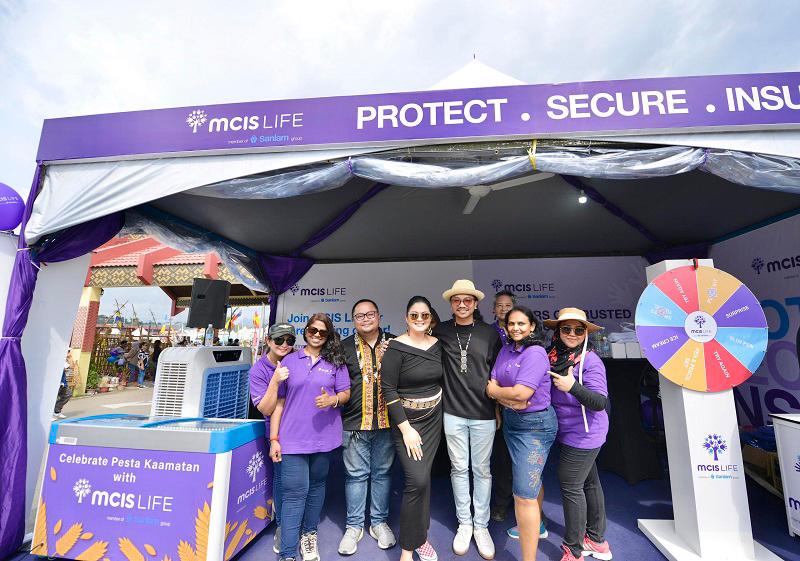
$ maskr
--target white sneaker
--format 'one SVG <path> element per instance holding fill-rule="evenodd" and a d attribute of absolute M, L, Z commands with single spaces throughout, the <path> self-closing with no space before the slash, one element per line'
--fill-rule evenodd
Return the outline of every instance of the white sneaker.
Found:
<path fill-rule="evenodd" d="M 300 539 L 300 548 L 303 561 L 319 561 L 319 554 L 317 540 L 317 531 L 311 531 L 302 535 Z"/>
<path fill-rule="evenodd" d="M 470 525 L 459 524 L 459 526 L 453 542 L 453 550 L 456 555 L 464 555 L 467 553 L 473 534 L 473 527 Z"/>
<path fill-rule="evenodd" d="M 60 419 L 68 418 L 66 417 L 68 416 L 62 413 L 58 413 L 56 416 Z"/>
<path fill-rule="evenodd" d="M 489 560 L 494 559 L 495 553 L 495 547 L 493 541 L 487 528 L 475 528 L 473 534 L 479 554 L 485 559 Z"/>
<path fill-rule="evenodd" d="M 338 547 L 338 551 L 340 555 L 351 555 L 357 552 L 358 546 L 358 542 L 363 538 L 363 528 L 356 528 L 348 526 L 342 538 Z"/>

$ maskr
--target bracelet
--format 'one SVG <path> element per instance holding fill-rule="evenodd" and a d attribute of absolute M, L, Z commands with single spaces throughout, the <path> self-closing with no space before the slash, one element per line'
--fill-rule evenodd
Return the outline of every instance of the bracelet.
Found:
<path fill-rule="evenodd" d="M 337 392 L 336 397 L 336 405 L 335 403 L 334 408 L 338 408 L 340 403 L 340 400 Z"/>
<path fill-rule="evenodd" d="M 279 436 L 270 436 L 270 441 L 274 441 L 279 442 Z"/>

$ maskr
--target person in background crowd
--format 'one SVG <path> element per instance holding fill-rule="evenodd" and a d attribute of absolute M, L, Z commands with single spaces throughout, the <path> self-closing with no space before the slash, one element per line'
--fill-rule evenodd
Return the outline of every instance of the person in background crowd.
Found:
<path fill-rule="evenodd" d="M 138 377 L 138 387 L 141 388 L 145 387 L 144 382 L 146 373 L 149 363 L 149 354 L 148 343 L 144 342 L 136 356 Z"/>
<path fill-rule="evenodd" d="M 493 307 L 495 318 L 493 325 L 497 331 L 503 345 L 507 344 L 509 341 L 505 323 L 507 314 L 516 304 L 516 298 L 515 294 L 506 290 L 495 293 Z"/>
<path fill-rule="evenodd" d="M 400 517 L 400 561 L 411 561 L 415 550 L 421 561 L 438 561 L 438 555 L 428 540 L 430 521 L 431 470 L 441 439 L 442 426 L 441 383 L 443 374 L 441 348 L 436 338 L 429 335 L 432 309 L 429 301 L 420 295 L 409 299 L 406 316 L 407 332 L 391 341 L 383 357 L 381 385 L 390 415 L 395 449 L 403 468 L 405 481 Z"/>
<path fill-rule="evenodd" d="M 281 523 L 280 558 L 284 561 L 295 560 L 299 542 L 303 561 L 316 561 L 320 559 L 318 546 L 317 529 L 324 502 L 331 452 L 342 444 L 342 422 L 339 408 L 350 398 L 350 382 L 340 341 L 330 318 L 325 313 L 316 313 L 310 317 L 303 332 L 306 345 L 303 349 L 288 355 L 280 363 L 288 369 L 288 378 L 279 386 L 278 401 L 270 422 L 271 457 L 274 462 L 281 462 Z"/>
<path fill-rule="evenodd" d="M 128 377 L 129 385 L 132 385 L 134 380 L 138 380 L 138 355 L 140 351 L 140 346 L 139 342 L 133 341 L 127 349 L 124 355 L 123 355 L 127 365 L 128 371 Z"/>
<path fill-rule="evenodd" d="M 552 382 L 552 403 L 558 419 L 558 440 L 561 445 L 558 473 L 565 519 L 565 529 L 562 546 L 563 556 L 561 561 L 575 561 L 589 555 L 605 561 L 612 559 L 609 543 L 605 541 L 606 519 L 603 493 L 595 461 L 608 433 L 609 420 L 606 409 L 608 392 L 605 368 L 601 359 L 588 345 L 588 334 L 603 329 L 588 321 L 585 311 L 575 308 L 564 308 L 559 311 L 556 320 L 545 320 L 544 325 L 555 330 L 552 344 L 548 349 Z"/>
<path fill-rule="evenodd" d="M 363 532 L 368 485 L 371 493 L 369 534 L 377 540 L 379 549 L 388 549 L 396 544 L 395 536 L 387 523 L 391 486 L 390 470 L 394 459 L 394 451 L 386 403 L 381 388 L 381 361 L 389 340 L 395 336 L 380 329 L 381 316 L 375 301 L 363 299 L 356 302 L 351 311 L 355 326 L 355 333 L 342 342 L 350 379 L 351 394 L 347 404 L 342 408 L 343 428 L 343 458 L 345 470 L 346 528 L 338 548 L 340 555 L 350 555 L 355 553 Z"/>
<path fill-rule="evenodd" d="M 233 344 L 233 346 L 240 346 L 240 339 L 236 338 L 238 339 L 234 339 Z"/>
<path fill-rule="evenodd" d="M 75 385 L 75 376 L 78 371 L 78 364 L 73 358 L 70 350 L 67 350 L 60 383 L 54 409 L 53 420 L 66 418 L 66 415 L 61 412 L 63 408 L 73 395 L 73 389 Z"/>
<path fill-rule="evenodd" d="M 154 380 L 155 382 L 155 376 L 156 376 L 159 357 L 162 351 L 162 341 L 159 339 L 154 342 L 153 350 L 152 355 L 152 369 Z"/>
<path fill-rule="evenodd" d="M 251 368 L 249 372 L 250 394 L 252 402 L 264 417 L 266 425 L 266 434 L 268 439 L 270 434 L 270 417 L 273 413 L 277 405 L 279 388 L 289 375 L 288 368 L 281 365 L 281 361 L 292 352 L 296 339 L 294 328 L 289 324 L 273 324 L 269 329 L 267 335 L 268 352 L 261 357 Z M 273 467 L 273 510 L 276 526 L 274 536 L 273 551 L 280 554 L 280 524 L 281 494 L 280 462 L 274 462 Z"/>
<path fill-rule="evenodd" d="M 506 518 L 508 509 L 512 502 L 512 471 L 511 460 L 505 439 L 496 434 L 494 441 L 491 459 L 493 490 L 492 502 L 490 511 L 492 520 L 502 523 Z M 511 292 L 506 290 L 495 293 L 493 307 L 495 318 L 493 325 L 497 331 L 503 345 L 507 344 L 509 340 L 505 325 L 506 314 L 515 304 L 515 295 Z M 501 430 L 501 422 L 498 418 L 497 430 Z"/>
<path fill-rule="evenodd" d="M 523 561 L 535 561 L 540 533 L 541 515 L 540 507 L 542 474 L 551 446 L 555 440 L 558 427 L 556 415 L 551 405 L 551 381 L 549 375 L 549 359 L 544 347 L 544 335 L 542 326 L 531 310 L 525 307 L 514 307 L 507 313 L 506 322 L 510 342 L 501 349 L 491 375 L 491 379 L 487 387 L 487 396 L 497 400 L 502 407 L 503 416 L 502 429 L 512 460 L 514 504 Z"/>
<path fill-rule="evenodd" d="M 490 461 L 496 426 L 495 404 L 485 393 L 491 369 L 501 344 L 497 331 L 490 325 L 475 317 L 478 302 L 483 299 L 484 293 L 476 289 L 471 280 L 457 280 L 451 288 L 443 293 L 444 300 L 450 303 L 454 319 L 440 323 L 432 333 L 441 342 L 444 374 L 443 394 L 444 412 L 444 428 L 451 465 L 451 479 L 459 526 L 453 542 L 453 551 L 458 555 L 465 555 L 474 536 L 479 554 L 486 559 L 493 559 L 496 550 L 488 529 L 490 510 L 491 484 Z M 473 493 L 470 497 L 470 466 L 473 477 Z M 469 508 L 472 501 L 474 509 L 474 518 Z"/>

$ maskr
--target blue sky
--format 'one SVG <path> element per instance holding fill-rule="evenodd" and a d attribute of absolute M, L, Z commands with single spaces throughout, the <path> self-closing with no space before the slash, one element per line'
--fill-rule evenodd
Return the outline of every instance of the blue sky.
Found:
<path fill-rule="evenodd" d="M 484 63 L 528 83 L 541 83 L 670 76 L 791 71 L 800 70 L 800 1 L 669 1 L 494 1 L 310 2 L 244 1 L 224 4 L 206 1 L 66 2 L 0 0 L 0 181 L 27 195 L 43 118 L 188 105 L 423 89 L 452 73 L 475 56 Z M 146 310 L 148 301 L 160 318 L 169 304 L 158 289 L 137 291 Z"/>

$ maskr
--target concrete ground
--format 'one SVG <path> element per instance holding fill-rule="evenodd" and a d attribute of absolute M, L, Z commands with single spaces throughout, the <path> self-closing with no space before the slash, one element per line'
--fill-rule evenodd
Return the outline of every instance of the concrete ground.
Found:
<path fill-rule="evenodd" d="M 124 389 L 106 393 L 101 393 L 73 398 L 64 407 L 61 412 L 69 418 L 73 418 L 113 413 L 149 414 L 153 391 L 153 387 L 137 388 L 126 387 Z"/>

